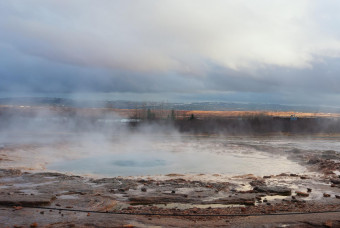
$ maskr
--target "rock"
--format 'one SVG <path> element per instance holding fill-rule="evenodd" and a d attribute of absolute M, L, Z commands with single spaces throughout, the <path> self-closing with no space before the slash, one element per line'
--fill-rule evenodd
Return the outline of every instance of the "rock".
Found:
<path fill-rule="evenodd" d="M 297 196 L 306 197 L 310 196 L 308 195 L 310 194 L 303 192 L 297 191 L 295 192 Z"/>
<path fill-rule="evenodd" d="M 254 193 L 256 191 L 252 190 L 249 190 L 245 191 L 238 191 L 238 193 Z"/>
<path fill-rule="evenodd" d="M 332 221 L 326 221 L 324 224 L 325 227 L 329 227 L 329 228 L 333 227 Z"/>
<path fill-rule="evenodd" d="M 311 188 L 307 188 L 307 192 L 312 192 L 312 189 Z"/>
<path fill-rule="evenodd" d="M 273 193 L 280 195 L 291 195 L 291 189 L 286 187 L 280 186 L 257 186 L 252 189 L 258 192 L 262 192 Z"/>
<path fill-rule="evenodd" d="M 248 183 L 250 184 L 250 185 L 254 187 L 257 186 L 262 186 L 266 185 L 264 180 L 254 180 Z"/>
<path fill-rule="evenodd" d="M 43 206 L 50 205 L 53 199 L 54 199 L 54 195 L 41 195 L 35 196 L 37 195 L 31 196 L 33 195 L 27 195 L 15 194 L 13 195 L 0 195 L 0 205 L 10 206 L 11 205 L 31 206 Z"/>
<path fill-rule="evenodd" d="M 330 179 L 331 183 L 336 184 L 340 184 L 340 178 L 336 178 L 338 179 Z"/>
<path fill-rule="evenodd" d="M 130 202 L 131 200 L 131 205 L 141 205 L 156 204 L 175 203 L 189 203 L 193 201 L 181 194 L 169 194 L 165 196 L 156 195 L 150 196 L 134 196 L 129 198 Z"/>
<path fill-rule="evenodd" d="M 253 205 L 255 204 L 255 198 L 254 194 L 244 194 L 237 196 L 233 196 L 225 198 L 219 198 L 215 200 L 211 201 L 205 201 L 205 203 L 217 204 L 222 204 L 226 205 L 230 204 Z"/>
<path fill-rule="evenodd" d="M 255 205 L 255 202 L 253 201 L 244 201 L 244 205 Z"/>
<path fill-rule="evenodd" d="M 326 170 L 325 172 L 324 170 L 324 174 L 329 175 L 333 175 L 334 173 L 334 172 L 330 170 Z"/>
<path fill-rule="evenodd" d="M 339 157 L 336 155 L 336 151 L 330 150 L 323 152 L 321 156 L 323 159 L 336 159 Z"/>
<path fill-rule="evenodd" d="M 330 197 L 330 194 L 324 193 L 323 192 L 323 196 L 326 197 Z"/>
<path fill-rule="evenodd" d="M 35 222 L 31 224 L 30 227 L 31 228 L 39 227 L 37 226 L 39 225 Z"/>
<path fill-rule="evenodd" d="M 22 175 L 22 172 L 20 170 L 16 169 L 0 169 L 0 177 L 18 176 Z"/>
<path fill-rule="evenodd" d="M 172 190 L 171 193 L 174 194 L 176 193 L 175 190 Z"/>
<path fill-rule="evenodd" d="M 16 210 L 20 210 L 24 208 L 21 206 L 14 206 L 12 207 Z"/>
<path fill-rule="evenodd" d="M 316 164 L 320 162 L 321 160 L 317 158 L 312 158 L 306 163 L 311 164 Z"/>

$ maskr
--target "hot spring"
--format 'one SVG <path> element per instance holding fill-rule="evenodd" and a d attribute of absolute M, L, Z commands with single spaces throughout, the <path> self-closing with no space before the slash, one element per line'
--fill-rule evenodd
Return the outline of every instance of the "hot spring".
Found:
<path fill-rule="evenodd" d="M 250 174 L 260 175 L 279 174 L 285 172 L 301 173 L 306 169 L 294 161 L 288 159 L 286 155 L 282 152 L 284 148 L 288 150 L 293 146 L 288 143 L 283 144 L 280 140 L 271 140 L 267 141 L 257 138 L 217 137 L 184 137 L 162 136 L 155 136 L 144 141 L 138 140 L 114 140 L 103 147 L 94 148 L 92 152 L 83 148 L 84 154 L 80 154 L 78 158 L 64 159 L 48 164 L 46 169 L 81 174 L 96 174 L 108 176 L 125 176 L 146 175 L 167 174 L 172 173 L 189 174 L 198 174 L 202 173 L 209 174 Z M 77 148 L 71 146 L 67 149 L 72 153 L 76 153 Z"/>
<path fill-rule="evenodd" d="M 3 168 L 16 168 L 41 171 L 53 171 L 77 174 L 85 174 L 103 176 L 129 176 L 167 174 L 173 173 L 182 174 L 221 174 L 240 175 L 244 174 L 265 175 L 273 175 L 285 172 L 296 173 L 306 172 L 306 168 L 293 159 L 291 155 L 295 153 L 294 150 L 311 151 L 338 150 L 340 143 L 337 138 L 325 137 L 298 137 L 294 136 L 286 137 L 240 137 L 218 136 L 206 136 L 150 134 L 134 133 L 130 135 L 115 135 L 108 137 L 101 134 L 66 134 L 56 140 L 54 135 L 41 135 L 39 142 L 34 141 L 39 137 L 33 136 L 34 140 L 26 140 L 21 144 L 8 142 L 1 141 L 2 148 L 11 147 L 10 154 L 13 158 L 7 161 L 3 160 Z"/>

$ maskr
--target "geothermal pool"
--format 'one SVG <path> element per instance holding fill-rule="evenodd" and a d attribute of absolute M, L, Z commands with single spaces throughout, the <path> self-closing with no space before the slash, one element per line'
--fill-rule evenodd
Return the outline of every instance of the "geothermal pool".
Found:
<path fill-rule="evenodd" d="M 92 174 L 102 176 L 129 176 L 167 174 L 173 173 L 182 174 L 224 174 L 237 175 L 245 174 L 264 175 L 279 174 L 284 172 L 297 173 L 307 172 L 305 167 L 288 157 L 294 154 L 296 150 L 305 150 L 319 152 L 330 150 L 338 151 L 340 147 L 340 141 L 338 137 L 244 137 L 165 135 L 149 134 L 116 135 L 111 137 L 100 135 L 71 135 L 56 139 L 47 135 L 41 137 L 46 143 L 39 143 L 32 141 L 26 141 L 20 146 L 16 146 L 15 142 L 12 142 L 13 148 L 9 150 L 7 162 L 4 158 L 2 164 L 2 168 L 16 168 L 41 171 L 54 171 L 77 174 Z M 3 148 L 8 144 L 0 142 Z"/>
<path fill-rule="evenodd" d="M 270 141 L 264 141 L 260 139 L 252 138 L 201 137 L 157 137 L 144 141 L 121 141 L 108 144 L 105 150 L 99 150 L 98 153 L 90 153 L 86 156 L 75 159 L 56 162 L 50 164 L 46 167 L 52 170 L 82 174 L 95 174 L 111 176 L 125 176 L 146 175 L 167 174 L 171 173 L 188 174 L 228 174 L 232 175 L 245 174 L 266 175 L 287 172 L 301 173 L 305 171 L 305 167 L 303 167 L 296 162 L 288 159 L 286 155 L 282 152 L 282 142 Z M 285 148 L 289 150 L 289 145 L 284 145 Z M 266 147 L 261 150 L 261 146 Z"/>

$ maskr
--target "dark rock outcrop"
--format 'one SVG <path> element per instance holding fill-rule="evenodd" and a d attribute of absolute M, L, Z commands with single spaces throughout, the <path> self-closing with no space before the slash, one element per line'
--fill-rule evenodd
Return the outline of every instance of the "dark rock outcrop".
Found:
<path fill-rule="evenodd" d="M 279 195 L 291 195 L 291 189 L 286 187 L 280 186 L 257 186 L 252 190 L 259 192 L 273 193 Z"/>

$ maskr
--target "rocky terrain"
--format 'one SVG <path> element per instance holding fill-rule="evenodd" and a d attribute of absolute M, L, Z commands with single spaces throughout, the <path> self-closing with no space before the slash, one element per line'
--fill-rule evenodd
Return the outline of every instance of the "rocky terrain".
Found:
<path fill-rule="evenodd" d="M 134 177 L 94 178 L 47 172 L 26 172 L 15 169 L 0 169 L 0 227 L 141 227 L 160 226 L 164 227 L 179 226 L 207 226 L 256 227 L 260 224 L 265 224 L 269 227 L 340 227 L 340 172 L 339 153 L 332 151 L 326 151 L 322 153 L 317 153 L 297 150 L 289 151 L 291 159 L 297 160 L 311 171 L 302 174 L 288 173 L 258 177 L 251 174 L 239 176 L 227 176 L 216 174 L 208 177 L 204 174 L 195 175 L 170 174 L 162 176 Z"/>

